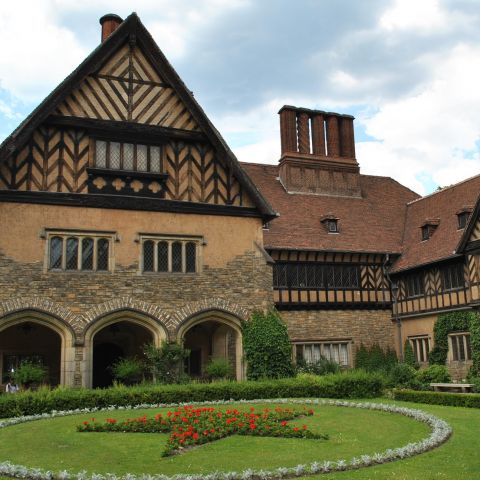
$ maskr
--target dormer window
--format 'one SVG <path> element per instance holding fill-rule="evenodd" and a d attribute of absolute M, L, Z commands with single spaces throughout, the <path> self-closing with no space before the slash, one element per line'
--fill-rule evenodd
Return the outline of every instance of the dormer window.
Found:
<path fill-rule="evenodd" d="M 456 212 L 458 224 L 458 229 L 463 229 L 467 226 L 468 220 L 473 209 L 472 207 L 467 207 L 467 206 Z"/>
<path fill-rule="evenodd" d="M 339 233 L 338 218 L 334 215 L 331 213 L 328 214 L 323 216 L 320 220 L 321 222 L 324 226 L 328 233 Z"/>
<path fill-rule="evenodd" d="M 423 241 L 425 241 L 432 237 L 433 234 L 441 221 L 438 219 L 427 219 L 421 227 L 422 242 Z"/>
<path fill-rule="evenodd" d="M 338 233 L 338 224 L 336 219 L 334 220 L 329 220 L 326 222 L 328 231 L 330 233 Z"/>

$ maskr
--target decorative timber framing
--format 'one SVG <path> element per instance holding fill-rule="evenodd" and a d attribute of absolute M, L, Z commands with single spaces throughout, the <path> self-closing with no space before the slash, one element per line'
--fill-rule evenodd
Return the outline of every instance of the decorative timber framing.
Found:
<path fill-rule="evenodd" d="M 385 255 L 381 254 L 338 252 L 325 252 L 290 250 L 280 250 L 266 249 L 275 262 L 274 267 L 274 275 L 281 269 L 291 270 L 293 268 L 310 270 L 316 266 L 318 271 L 322 270 L 323 279 L 309 285 L 300 281 L 294 282 L 288 279 L 288 273 L 286 273 L 286 283 L 279 282 L 274 280 L 274 300 L 277 308 L 285 310 L 330 309 L 389 309 L 391 305 L 391 298 L 389 285 L 384 273 Z M 349 278 L 341 280 L 326 279 L 325 275 L 335 275 L 335 267 L 341 276 L 346 274 Z"/>
<path fill-rule="evenodd" d="M 458 255 L 452 258 L 413 269 L 392 274 L 392 281 L 398 282 L 398 315 L 406 317 L 420 313 L 453 310 L 466 307 L 470 304 L 471 294 L 470 290 L 473 275 L 479 275 L 474 266 L 470 269 L 466 264 L 463 256 Z M 458 266 L 459 275 L 463 275 L 463 279 L 452 280 L 451 275 Z"/>
<path fill-rule="evenodd" d="M 76 151 L 88 156 L 83 144 L 77 148 L 65 139 L 65 132 L 84 136 L 86 144 L 91 133 L 99 132 L 120 134 L 122 130 L 135 124 L 136 142 L 148 137 L 150 141 L 158 134 L 158 142 L 164 144 L 168 138 L 166 172 L 169 176 L 164 199 L 192 202 L 198 201 L 224 206 L 234 205 L 257 209 L 259 216 L 266 220 L 274 218 L 276 214 L 241 167 L 234 155 L 158 47 L 135 13 L 131 13 L 114 32 L 85 59 L 20 125 L 0 146 L 0 188 L 12 190 L 34 190 L 71 193 L 87 192 L 87 180 L 86 163 L 72 162 L 78 165 L 73 169 L 66 156 L 72 157 Z M 110 208 L 122 208 L 125 203 L 118 195 L 115 200 L 119 202 L 117 207 L 109 200 Z M 195 180 L 200 186 L 199 190 L 192 184 Z"/>

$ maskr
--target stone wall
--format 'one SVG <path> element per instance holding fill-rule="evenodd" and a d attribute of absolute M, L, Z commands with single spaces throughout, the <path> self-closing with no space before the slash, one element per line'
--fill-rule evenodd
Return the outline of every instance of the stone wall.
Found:
<path fill-rule="evenodd" d="M 387 310 L 326 310 L 320 311 L 304 310 L 302 311 L 280 311 L 281 315 L 287 325 L 292 342 L 342 340 L 350 340 L 352 356 L 350 363 L 353 367 L 355 358 L 355 351 L 362 343 L 368 347 L 377 342 L 383 349 L 394 348 L 394 324 L 391 320 L 391 312 Z"/>

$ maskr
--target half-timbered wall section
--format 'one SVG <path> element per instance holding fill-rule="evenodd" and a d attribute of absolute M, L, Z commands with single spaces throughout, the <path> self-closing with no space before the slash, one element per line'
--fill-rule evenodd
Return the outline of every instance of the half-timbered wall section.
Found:
<path fill-rule="evenodd" d="M 273 270 L 274 300 L 279 309 L 345 308 L 385 308 L 390 308 L 390 292 L 387 281 L 384 275 L 384 256 L 379 254 L 343 253 L 336 253 L 305 251 L 271 250 L 270 254 L 275 261 Z"/>
<path fill-rule="evenodd" d="M 163 172 L 159 175 L 139 171 L 136 175 L 129 171 L 127 176 L 117 169 L 111 171 L 95 169 L 95 141 L 84 130 L 54 127 L 41 127 L 34 134 L 28 145 L 15 157 L 0 165 L 0 189 L 78 193 L 138 194 L 174 200 L 236 206 L 253 206 L 244 193 L 240 184 L 233 176 L 228 167 L 222 165 L 209 145 L 197 142 L 169 141 L 161 147 Z"/>
<path fill-rule="evenodd" d="M 462 257 L 453 261 L 440 263 L 427 268 L 412 270 L 406 273 L 396 275 L 391 279 L 398 282 L 398 315 L 407 316 L 427 312 L 452 309 L 467 305 L 470 301 L 469 285 L 474 278 L 478 286 L 478 267 L 469 264 L 467 268 Z"/>

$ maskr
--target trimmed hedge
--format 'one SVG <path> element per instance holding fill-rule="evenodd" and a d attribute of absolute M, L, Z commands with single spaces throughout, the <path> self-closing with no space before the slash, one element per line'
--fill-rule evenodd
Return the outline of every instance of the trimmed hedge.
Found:
<path fill-rule="evenodd" d="M 338 398 L 369 398 L 381 395 L 383 387 L 382 376 L 363 372 L 345 372 L 321 377 L 295 378 L 263 381 L 223 382 L 208 384 L 157 385 L 126 387 L 115 387 L 107 389 L 71 389 L 63 388 L 0 395 L 0 418 L 45 413 L 54 410 L 70 410 L 79 408 L 106 407 L 113 405 L 119 406 L 143 404 L 168 403 L 220 400 L 232 400 L 266 398 L 292 398 L 315 397 Z"/>
<path fill-rule="evenodd" d="M 480 408 L 480 394 L 460 393 L 437 392 L 427 391 L 403 390 L 393 390 L 393 397 L 395 400 L 399 400 L 436 405 L 465 407 L 470 408 Z"/>

